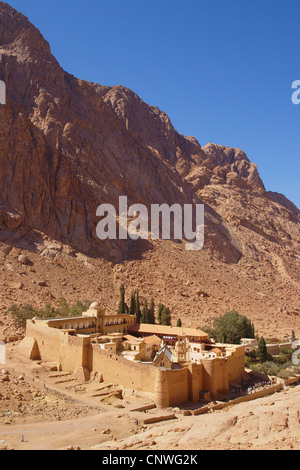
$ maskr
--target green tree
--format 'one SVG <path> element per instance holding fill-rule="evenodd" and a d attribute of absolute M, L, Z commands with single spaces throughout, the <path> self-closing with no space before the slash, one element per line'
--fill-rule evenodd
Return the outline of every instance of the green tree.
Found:
<path fill-rule="evenodd" d="M 44 319 L 55 318 L 68 317 L 72 317 L 81 316 L 84 311 L 88 310 L 91 303 L 91 300 L 77 301 L 75 304 L 69 305 L 67 301 L 63 298 L 61 298 L 58 303 L 58 306 L 55 307 L 49 303 L 46 304 L 44 308 L 37 309 L 31 305 L 26 303 L 22 305 L 13 304 L 8 310 L 13 316 L 15 325 L 19 327 L 25 328 L 26 324 L 26 321 L 31 319 L 35 317 Z"/>
<path fill-rule="evenodd" d="M 149 309 L 148 314 L 148 323 L 151 324 L 155 324 L 155 306 L 153 297 L 152 296 Z"/>
<path fill-rule="evenodd" d="M 123 284 L 122 284 L 120 288 L 120 299 L 118 311 L 118 314 L 124 314 L 129 313 L 129 309 L 128 306 L 125 301 L 125 288 Z"/>
<path fill-rule="evenodd" d="M 141 323 L 141 319 L 142 315 L 140 307 L 139 292 L 139 290 L 137 290 L 136 297 L 136 323 Z"/>
<path fill-rule="evenodd" d="M 161 326 L 162 323 L 162 311 L 163 313 L 164 306 L 161 302 L 159 305 L 158 312 L 158 321 Z"/>
<path fill-rule="evenodd" d="M 259 341 L 258 346 L 257 356 L 261 364 L 265 363 L 268 359 L 268 353 L 266 343 L 264 338 L 262 336 Z"/>
<path fill-rule="evenodd" d="M 136 301 L 135 292 L 132 292 L 130 305 L 130 309 L 129 311 L 130 315 L 136 315 Z"/>
<path fill-rule="evenodd" d="M 15 304 L 11 305 L 11 306 L 8 310 L 12 315 L 14 317 L 14 321 L 15 325 L 19 327 L 24 328 L 26 327 L 26 321 L 31 319 L 37 316 L 37 309 L 36 309 L 31 305 L 27 303 L 23 305 L 19 306 Z"/>
<path fill-rule="evenodd" d="M 120 298 L 118 310 L 118 314 L 124 314 L 125 312 L 125 289 L 123 284 L 121 284 L 120 289 Z"/>
<path fill-rule="evenodd" d="M 76 301 L 75 304 L 71 305 L 69 311 L 70 309 L 70 316 L 81 316 L 83 313 L 84 312 L 88 310 L 92 302 L 89 300 L 84 300 L 82 301 Z"/>
<path fill-rule="evenodd" d="M 182 327 L 182 322 L 180 318 L 179 318 L 177 322 L 177 327 L 181 327 L 180 328 Z"/>
<path fill-rule="evenodd" d="M 247 317 L 240 315 L 235 311 L 231 311 L 219 317 L 214 321 L 213 328 L 206 329 L 210 336 L 216 340 L 216 342 L 234 344 L 239 344 L 242 338 L 255 338 L 255 331 L 254 326 L 251 322 Z"/>
<path fill-rule="evenodd" d="M 59 301 L 59 306 L 55 309 L 49 304 L 47 304 L 43 314 L 40 310 L 40 314 L 46 318 L 59 317 L 72 317 L 81 316 L 83 312 L 88 310 L 89 306 L 91 305 L 91 301 L 87 300 L 81 301 L 76 301 L 73 305 L 69 305 L 65 298 L 61 298 Z"/>
<path fill-rule="evenodd" d="M 142 311 L 141 319 L 141 323 L 146 324 L 150 323 L 149 322 L 149 312 L 148 307 L 147 300 L 144 300 L 144 303 Z"/>
<path fill-rule="evenodd" d="M 167 326 L 171 326 L 171 316 L 170 309 L 166 307 L 164 307 L 162 312 L 161 319 L 161 324 Z"/>

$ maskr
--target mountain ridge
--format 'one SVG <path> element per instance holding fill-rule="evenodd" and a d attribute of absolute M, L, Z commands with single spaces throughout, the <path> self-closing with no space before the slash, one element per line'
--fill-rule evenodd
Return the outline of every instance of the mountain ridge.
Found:
<path fill-rule="evenodd" d="M 176 303 L 186 319 L 194 323 L 213 318 L 227 308 L 237 308 L 255 318 L 257 308 L 265 310 L 266 319 L 259 315 L 261 325 L 267 324 L 276 311 L 285 332 L 296 322 L 300 306 L 299 283 L 300 211 L 283 195 L 266 191 L 256 166 L 242 150 L 211 143 L 203 146 L 193 137 L 186 137 L 177 132 L 166 113 L 146 103 L 132 91 L 120 85 L 111 87 L 81 80 L 64 71 L 51 52 L 50 45 L 26 17 L 0 1 L 0 78 L 7 84 L 7 105 L 0 107 L 0 238 L 3 256 L 2 275 L 4 284 L 14 285 L 23 271 L 27 291 L 12 290 L 10 300 L 28 297 L 39 302 L 59 297 L 59 287 L 55 281 L 57 263 L 83 271 L 89 280 L 88 292 L 97 292 L 100 284 L 101 297 L 108 307 L 111 301 L 105 290 L 117 291 L 119 281 L 123 281 L 129 289 L 142 284 L 146 295 L 160 295 L 167 304 L 167 290 L 176 292 L 169 301 L 177 316 Z M 184 243 L 144 240 L 99 241 L 96 235 L 96 209 L 100 203 L 111 203 L 117 207 L 119 195 L 126 195 L 130 204 L 205 204 L 205 246 L 201 252 L 192 254 L 185 252 Z M 34 258 L 40 273 L 47 277 L 47 269 L 54 274 L 49 279 L 50 290 L 46 292 L 36 288 L 34 272 L 18 270 L 17 255 L 24 251 Z M 196 292 L 198 282 L 210 293 L 204 302 Z M 169 285 L 168 280 L 179 267 L 178 279 L 182 286 Z M 87 266 L 102 269 L 107 275 L 90 276 Z M 224 300 L 227 296 L 222 281 L 229 282 L 231 275 L 232 285 L 226 288 L 233 302 Z M 80 276 L 76 277 L 73 288 L 80 293 Z M 71 299 L 74 292 L 65 288 L 60 293 Z M 194 286 L 195 293 L 188 294 L 187 282 Z M 174 266 L 168 264 L 168 258 L 177 260 Z M 12 264 L 16 276 L 6 267 Z M 143 270 L 147 271 L 151 282 L 144 277 Z M 162 280 L 159 270 L 166 270 Z M 238 284 L 243 277 L 247 285 Z M 9 305 L 5 298 L 3 310 Z"/>

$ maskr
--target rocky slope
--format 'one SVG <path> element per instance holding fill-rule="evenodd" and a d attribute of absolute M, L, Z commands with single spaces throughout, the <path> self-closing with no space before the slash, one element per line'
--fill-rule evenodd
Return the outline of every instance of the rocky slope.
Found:
<path fill-rule="evenodd" d="M 185 323 L 199 326 L 232 307 L 253 319 L 262 333 L 284 337 L 294 329 L 300 333 L 299 254 L 300 211 L 282 195 L 266 191 L 256 167 L 241 150 L 210 144 L 202 147 L 195 138 L 182 136 L 174 128 L 168 116 L 157 108 L 144 103 L 135 93 L 121 86 L 109 87 L 79 80 L 64 71 L 53 56 L 49 45 L 34 26 L 23 15 L 0 1 L 0 77 L 7 85 L 7 105 L 0 107 L 0 221 L 1 259 L 0 284 L 2 327 L 7 329 L 9 318 L 6 313 L 9 305 L 26 301 L 35 304 L 58 300 L 62 296 L 71 301 L 81 298 L 102 301 L 107 309 L 114 310 L 120 282 L 124 282 L 128 290 L 139 287 L 142 294 L 172 306 L 174 319 L 181 317 Z M 206 204 L 205 249 L 193 253 L 185 251 L 183 243 L 160 241 L 98 241 L 96 234 L 98 204 L 109 202 L 117 207 L 119 195 L 127 195 L 129 203 Z M 25 266 L 18 259 L 24 252 L 31 262 Z"/>

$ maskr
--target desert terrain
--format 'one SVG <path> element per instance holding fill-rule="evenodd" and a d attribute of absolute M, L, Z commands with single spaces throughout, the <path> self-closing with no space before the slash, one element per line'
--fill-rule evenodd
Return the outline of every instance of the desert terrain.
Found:
<path fill-rule="evenodd" d="M 130 293 L 139 288 L 141 300 L 153 297 L 157 308 L 160 302 L 170 306 L 174 325 L 180 317 L 186 327 L 199 327 L 210 325 L 216 317 L 234 309 L 250 318 L 254 324 L 258 335 L 263 335 L 267 338 L 290 338 L 293 329 L 300 337 L 299 285 L 297 281 L 298 272 L 289 272 L 281 259 L 277 269 L 275 254 L 266 257 L 266 261 L 256 262 L 243 258 L 238 265 L 222 263 L 213 259 L 204 251 L 200 253 L 187 253 L 180 244 L 157 241 L 150 250 L 137 260 L 133 259 L 117 264 L 101 259 L 92 258 L 71 249 L 66 245 L 46 239 L 39 239 L 32 252 L 2 244 L 0 248 L 1 264 L 0 273 L 1 307 L 0 337 L 12 336 L 16 333 L 23 334 L 22 330 L 17 331 L 8 310 L 12 304 L 20 305 L 26 302 L 37 307 L 44 307 L 46 303 L 56 304 L 62 297 L 72 304 L 77 300 L 99 301 L 109 312 L 114 313 L 118 306 L 120 284 L 124 284 L 126 292 L 126 300 L 130 302 Z M 25 256 L 28 260 L 25 265 L 18 260 Z"/>

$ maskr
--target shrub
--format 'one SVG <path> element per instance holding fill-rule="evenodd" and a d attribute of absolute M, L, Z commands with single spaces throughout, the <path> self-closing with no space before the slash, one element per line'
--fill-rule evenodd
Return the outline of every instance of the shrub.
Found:
<path fill-rule="evenodd" d="M 282 379 L 286 379 L 290 378 L 293 374 L 293 372 L 288 370 L 284 370 L 280 371 L 277 375 L 278 377 Z"/>
<path fill-rule="evenodd" d="M 11 306 L 8 310 L 12 315 L 14 319 L 14 322 L 17 327 L 25 328 L 26 324 L 26 321 L 31 319 L 37 316 L 37 310 L 31 305 L 27 303 L 21 306 L 17 306 L 16 304 L 11 305 Z"/>
<path fill-rule="evenodd" d="M 69 305 L 67 301 L 63 298 L 59 300 L 58 307 L 55 307 L 48 303 L 46 304 L 44 308 L 38 309 L 27 303 L 20 305 L 13 304 L 8 310 L 13 316 L 15 325 L 22 328 L 26 328 L 26 321 L 34 318 L 34 317 L 46 319 L 47 318 L 51 318 L 72 317 L 81 316 L 83 312 L 88 309 L 91 302 L 90 300 L 78 301 L 75 304 Z"/>
<path fill-rule="evenodd" d="M 278 364 L 284 364 L 288 362 L 290 362 L 291 356 L 293 355 L 287 354 L 289 355 L 284 354 L 281 350 L 280 355 L 275 358 L 275 362 Z"/>
<path fill-rule="evenodd" d="M 294 350 L 292 349 L 286 348 L 288 347 L 284 347 L 280 349 L 280 355 L 286 356 L 289 360 L 291 358 L 294 352 Z"/>
<path fill-rule="evenodd" d="M 257 352 L 258 351 L 254 350 L 247 353 L 246 352 L 245 359 L 245 364 L 247 368 L 252 368 L 251 366 L 255 364 L 258 364 Z"/>
<path fill-rule="evenodd" d="M 277 376 L 279 369 L 277 365 L 273 362 L 267 361 L 262 364 L 261 369 L 264 373 L 270 376 Z"/>
<path fill-rule="evenodd" d="M 251 368 L 252 370 L 252 366 L 257 365 L 257 359 L 247 355 L 245 357 L 245 367 L 250 369 Z"/>

